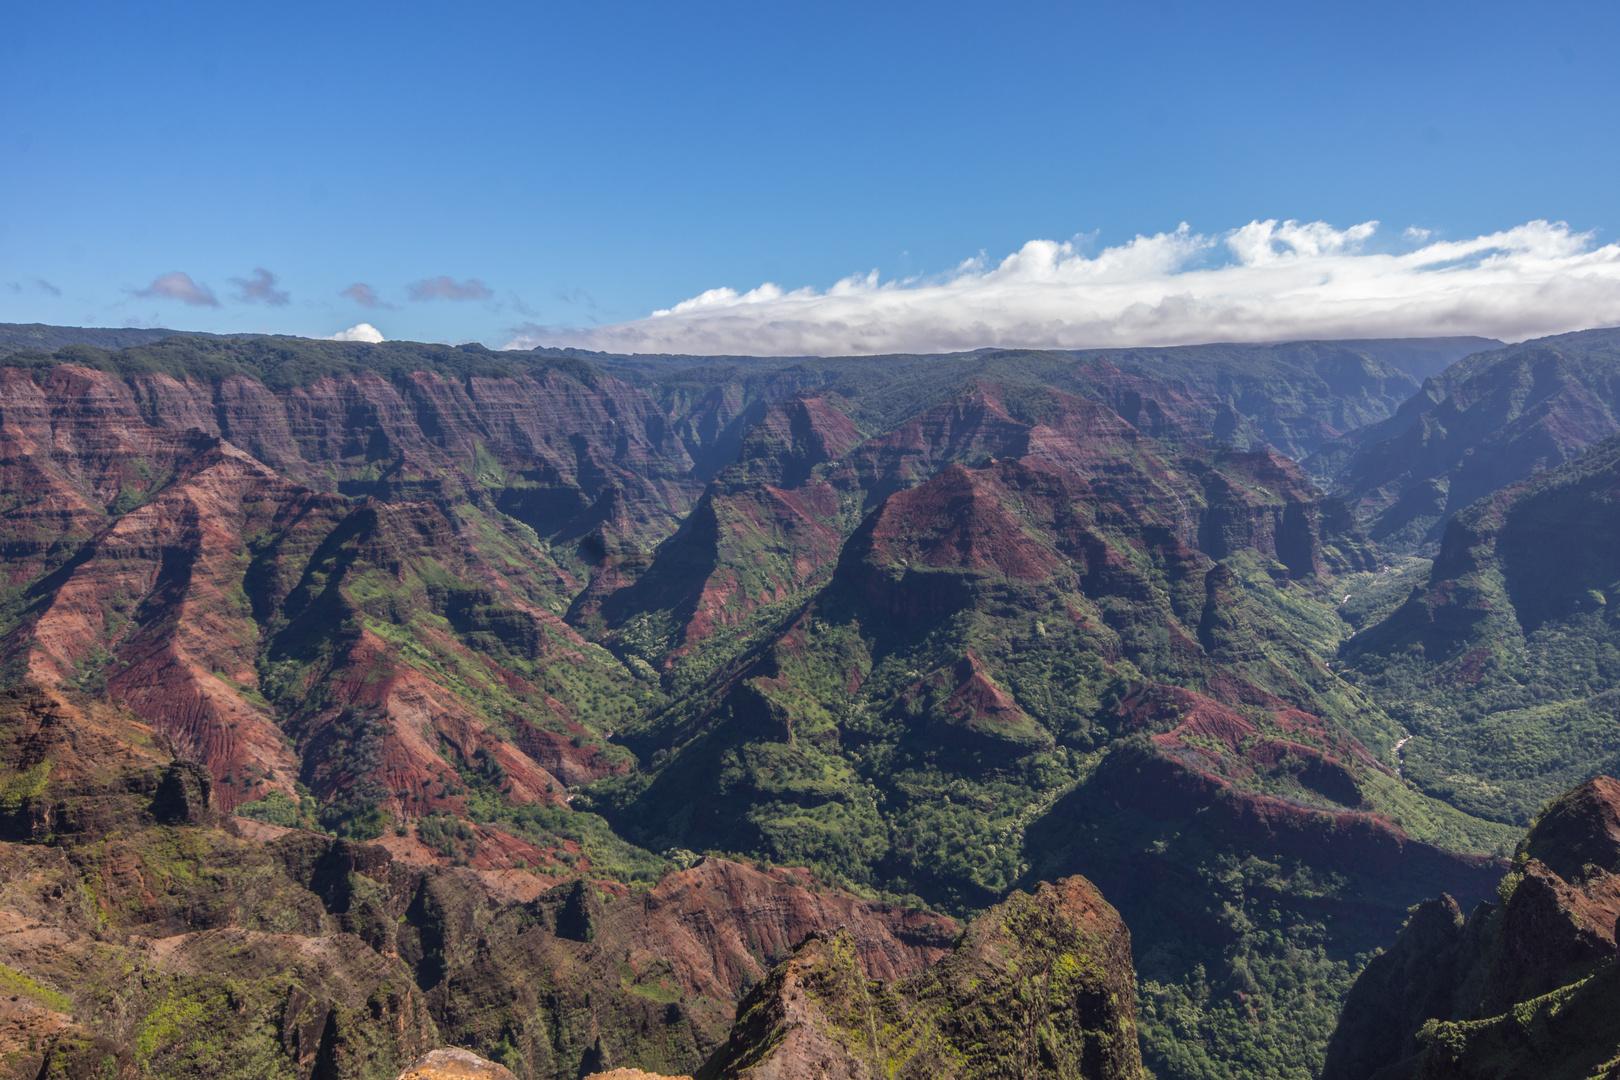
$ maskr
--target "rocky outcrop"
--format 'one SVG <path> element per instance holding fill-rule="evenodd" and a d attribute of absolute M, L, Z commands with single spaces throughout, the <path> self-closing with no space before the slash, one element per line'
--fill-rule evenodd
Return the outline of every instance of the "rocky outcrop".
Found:
<path fill-rule="evenodd" d="M 0 1048 L 30 1076 L 110 1058 L 127 1074 L 222 1078 L 265 1075 L 387 1077 L 432 1047 L 453 1041 L 501 1062 L 522 1080 L 563 1079 L 628 1063 L 672 1074 L 692 1072 L 724 1038 L 739 998 L 808 934 L 842 928 L 865 977 L 904 980 L 947 953 L 958 927 L 945 916 L 862 900 L 794 869 L 762 870 L 713 858 L 669 873 L 649 888 L 530 869 L 447 868 L 414 856 L 406 837 L 360 843 L 221 816 L 210 802 L 206 771 L 172 759 L 169 742 L 129 714 L 72 694 L 36 688 L 11 693 L 0 705 L 0 980 L 17 999 L 0 1007 Z M 501 843 L 500 831 L 481 826 L 483 843 Z"/>
<path fill-rule="evenodd" d="M 1448 895 L 1419 907 L 1388 952 L 1371 960 L 1350 993 L 1330 1047 L 1324 1080 L 1407 1077 L 1459 1079 L 1605 1076 L 1620 1057 L 1620 1024 L 1614 1020 L 1620 999 L 1620 963 L 1616 959 L 1616 923 L 1620 910 L 1620 782 L 1599 776 L 1555 801 L 1532 828 L 1500 890 L 1497 904 L 1481 903 L 1466 920 Z"/>
<path fill-rule="evenodd" d="M 736 464 L 720 479 L 724 487 L 733 487 L 741 483 L 761 482 L 785 489 L 800 487 L 810 479 L 814 468 L 839 460 L 862 439 L 861 431 L 839 406 L 849 407 L 841 398 L 803 396 L 774 403 L 744 439 Z"/>
<path fill-rule="evenodd" d="M 1141 1073 L 1134 1019 L 1134 988 L 1129 933 L 1115 912 L 1084 878 L 1041 885 L 1033 895 L 1016 893 L 975 920 L 953 952 L 924 974 L 894 983 L 870 982 L 858 966 L 852 941 L 842 931 L 810 937 L 742 1001 L 728 1044 L 698 1073 L 701 1080 L 739 1078 L 956 1078 L 1006 1076 L 1135 1080 Z"/>
<path fill-rule="evenodd" d="M 517 1080 L 509 1069 L 470 1052 L 456 1048 L 446 1048 L 431 1051 L 412 1062 L 395 1080 Z"/>

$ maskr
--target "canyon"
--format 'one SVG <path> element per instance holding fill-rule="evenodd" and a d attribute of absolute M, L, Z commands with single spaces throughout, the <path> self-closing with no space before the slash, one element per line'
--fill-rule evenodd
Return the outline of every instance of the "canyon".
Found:
<path fill-rule="evenodd" d="M 463 1046 L 525 1080 L 633 1068 L 674 1076 L 870 1075 L 1309 1076 L 1342 1057 L 1338 1006 L 1425 927 L 1498 896 L 1533 809 L 1603 766 L 1618 669 L 1613 658 L 1611 332 L 1537 343 L 1339 343 L 779 361 L 186 336 L 0 355 L 0 600 L 3 976 L 13 988 L 0 1054 L 15 1077 L 94 1075 L 391 1077 L 438 1045 Z M 1479 724 L 1521 722 L 1537 741 L 1494 759 L 1477 748 Z M 1575 558 L 1545 559 L 1548 528 L 1575 539 Z M 1582 648 L 1574 678 L 1539 673 Z M 1586 888 L 1574 870 L 1531 891 Z M 1492 719 L 1510 679 L 1519 713 Z"/>

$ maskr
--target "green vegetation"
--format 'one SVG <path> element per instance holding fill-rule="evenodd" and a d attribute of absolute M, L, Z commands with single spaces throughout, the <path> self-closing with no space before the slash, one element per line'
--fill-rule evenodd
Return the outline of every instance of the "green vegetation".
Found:
<path fill-rule="evenodd" d="M 1217 1080 L 1243 1080 L 1258 1076 L 1308 1080 L 1316 1076 L 1346 990 L 1367 958 L 1330 950 L 1331 936 L 1323 921 L 1301 916 L 1289 899 L 1333 894 L 1333 884 L 1319 882 L 1307 867 L 1225 854 L 1196 869 L 1220 906 L 1212 908 L 1222 944 L 1200 948 L 1167 936 L 1137 956 L 1139 1023 L 1147 1066 L 1157 1075 Z"/>
<path fill-rule="evenodd" d="M 15 773 L 6 780 L 4 787 L 0 791 L 0 810 L 13 811 L 20 807 L 25 801 L 36 797 L 43 791 L 52 771 L 52 762 L 44 761 Z"/>
<path fill-rule="evenodd" d="M 417 825 L 418 834 L 424 844 L 436 851 L 455 865 L 466 866 L 476 852 L 477 844 L 473 830 L 465 822 L 442 812 L 437 812 L 418 819 Z"/>
<path fill-rule="evenodd" d="M 302 791 L 297 802 L 278 789 L 273 790 L 261 800 L 241 805 L 235 811 L 236 815 L 283 828 L 302 828 L 320 831 L 319 809 L 316 801 L 300 783 Z"/>
<path fill-rule="evenodd" d="M 68 996 L 50 988 L 41 985 L 26 975 L 4 964 L 0 964 L 0 994 L 16 997 L 23 996 L 45 1007 L 61 1013 L 71 1013 L 73 1003 Z"/>
<path fill-rule="evenodd" d="M 1390 610 L 1395 583 L 1370 601 L 1361 632 L 1346 645 L 1342 670 L 1401 724 L 1410 738 L 1403 748 L 1404 774 L 1418 789 L 1480 818 L 1523 827 L 1542 803 L 1595 773 L 1620 769 L 1620 549 L 1607 541 L 1620 526 L 1620 440 L 1610 439 L 1580 459 L 1475 504 L 1453 519 L 1440 555 L 1424 579 L 1416 565 L 1401 575 L 1400 587 L 1413 586 L 1401 604 Z M 1564 550 L 1568 536 L 1592 538 Z"/>
<path fill-rule="evenodd" d="M 799 1068 L 805 1043 L 847 1058 L 837 1066 L 851 1074 L 895 1077 L 1020 1075 L 1038 1060 L 1042 1076 L 1123 1080 L 1139 1076 L 1140 1055 L 1131 1015 L 1129 970 L 1116 916 L 1085 882 L 1041 886 L 1034 895 L 1016 891 L 968 925 L 953 951 L 925 972 L 895 983 L 869 981 L 863 974 L 855 941 L 844 931 L 812 936 L 743 999 L 728 1043 L 698 1074 L 700 1080 L 715 1080 Z"/>

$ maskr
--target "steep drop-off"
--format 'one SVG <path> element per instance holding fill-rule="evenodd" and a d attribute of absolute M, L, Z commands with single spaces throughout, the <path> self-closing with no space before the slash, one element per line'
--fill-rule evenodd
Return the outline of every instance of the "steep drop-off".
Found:
<path fill-rule="evenodd" d="M 1469 915 L 1448 895 L 1420 906 L 1389 951 L 1373 960 L 1351 990 L 1329 1052 L 1323 1080 L 1394 1080 L 1423 1077 L 1438 1080 L 1562 1080 L 1613 1075 L 1620 1058 L 1620 964 L 1616 958 L 1616 923 L 1620 907 L 1620 782 L 1601 775 L 1549 804 L 1525 838 L 1494 903 L 1480 903 Z"/>
<path fill-rule="evenodd" d="M 1084 878 L 1070 878 L 1040 887 L 1033 895 L 1017 892 L 973 921 L 954 950 L 925 973 L 893 983 L 875 982 L 863 975 L 854 943 L 845 931 L 811 936 L 743 1000 L 728 1042 L 699 1073 L 699 1080 L 793 1080 L 812 1077 L 839 1080 L 872 1077 L 955 1080 L 996 1076 L 1077 1080 L 1137 1080 L 1141 1072 L 1135 1025 L 1130 935 L 1119 917 Z"/>
<path fill-rule="evenodd" d="M 1146 1039 L 1153 1068 L 1173 1075 L 1315 1068 L 1357 957 L 1398 928 L 1405 909 L 1438 887 L 1484 896 L 1501 865 L 1412 840 L 1406 829 L 1478 852 L 1497 845 L 1491 829 L 1407 790 L 1384 758 L 1398 730 L 1297 638 L 1295 613 L 1311 608 L 1333 572 L 1373 565 L 1355 530 L 1285 458 L 1147 439 L 1105 406 L 1047 391 L 1038 421 L 1020 420 L 993 387 L 982 386 L 913 422 L 855 447 L 824 474 L 833 487 L 846 476 L 899 479 L 846 540 L 825 584 L 788 604 L 778 626 L 760 625 L 672 703 L 618 732 L 646 767 L 587 787 L 577 803 L 602 811 L 624 835 L 645 846 L 752 851 L 968 911 L 994 902 L 1011 887 L 1078 871 L 1127 887 L 1137 916 L 1153 926 L 1155 990 L 1164 999 Z M 973 446 L 927 478 L 924 453 Z M 1185 1046 L 1203 1047 L 1196 1061 L 1176 1055 Z M 1174 1011 L 1188 1030 L 1160 1021 Z"/>
<path fill-rule="evenodd" d="M 276 894 L 207 924 L 224 932 L 343 939 L 347 1009 L 402 979 L 415 987 L 415 1011 L 372 1050 L 393 1069 L 426 1046 L 397 1033 L 428 1030 L 493 1055 L 519 1075 L 572 1076 L 621 1064 L 684 1072 L 718 1042 L 733 1003 L 810 929 L 846 922 L 871 976 L 902 983 L 945 948 L 954 929 L 928 906 L 963 917 L 1077 871 L 1122 888 L 1122 910 L 1146 929 L 1143 1047 L 1160 1076 L 1313 1071 L 1355 957 L 1424 894 L 1478 894 L 1495 871 L 1487 853 L 1502 831 L 1411 791 L 1397 774 L 1399 726 L 1323 662 L 1347 631 L 1331 609 L 1340 576 L 1376 573 L 1381 560 L 1349 514 L 1285 457 L 1386 413 L 1411 386 L 1368 351 L 1317 344 L 1146 351 L 1125 356 L 998 351 L 953 356 L 799 360 L 583 357 L 416 345 L 180 338 L 111 353 L 85 346 L 9 357 L 0 398 L 0 523 L 9 552 L 0 641 L 10 680 L 54 716 L 91 701 L 132 709 L 156 757 L 119 789 L 142 909 L 171 920 L 171 895 L 214 904 L 145 850 L 162 829 L 184 828 L 192 878 L 241 865 Z M 213 1020 L 215 1004 L 142 1000 L 116 1019 L 107 1002 L 63 1012 L 140 1058 L 150 1008 L 181 1010 L 177 1027 L 259 1046 L 270 1004 Z M 76 797 L 42 795 L 36 757 L 16 775 L 17 843 L 36 851 L 92 851 Z M 332 1009 L 297 1070 L 342 1071 L 359 1038 Z M 162 785 L 185 804 L 237 811 L 226 828 L 167 822 L 152 804 Z M 215 946 L 185 944 L 185 972 L 217 972 Z"/>

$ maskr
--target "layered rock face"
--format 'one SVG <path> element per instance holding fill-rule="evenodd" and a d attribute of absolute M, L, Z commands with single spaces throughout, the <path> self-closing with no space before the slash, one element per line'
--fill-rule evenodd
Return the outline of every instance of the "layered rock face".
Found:
<path fill-rule="evenodd" d="M 628 530 L 630 538 L 662 535 L 689 506 L 697 488 L 688 477 L 693 464 L 662 411 L 644 393 L 608 376 L 582 382 L 555 371 L 498 378 L 450 379 L 424 371 L 393 382 L 369 371 L 276 390 L 242 374 L 208 382 L 151 373 L 121 378 L 98 369 L 62 364 L 37 381 L 21 369 L 7 368 L 0 394 L 6 436 L 24 447 L 49 447 L 43 467 L 83 473 L 107 506 L 121 490 L 143 490 L 139 469 L 130 464 L 121 474 L 116 463 L 142 459 L 150 482 L 163 463 L 142 444 L 197 433 L 230 442 L 288 478 L 318 490 L 381 494 L 409 481 L 412 469 L 430 472 L 425 491 L 439 494 L 448 472 L 496 487 L 502 506 L 544 535 L 570 530 L 580 536 L 602 521 Z M 616 504 L 627 517 L 613 522 L 609 510 Z M 103 432 L 124 442 L 106 443 Z"/>
<path fill-rule="evenodd" d="M 925 973 L 896 983 L 873 982 L 863 975 L 854 944 L 844 930 L 809 938 L 744 999 L 728 1042 L 699 1074 L 700 1080 L 738 1078 L 988 1077 L 1005 1076 L 1134 1080 L 1142 1074 L 1135 1027 L 1129 934 L 1120 918 L 1084 878 L 1071 878 L 1042 886 L 1032 895 L 1016 893 L 975 920 L 953 952 Z"/>
<path fill-rule="evenodd" d="M 1323 497 L 1294 464 L 1270 451 L 1206 450 L 1193 443 L 1151 439 L 1103 403 L 1048 389 L 1035 395 L 981 382 L 890 431 L 862 441 L 834 401 L 800 398 L 774 405 L 743 446 L 742 458 L 713 481 L 678 533 L 663 545 L 635 584 L 575 608 L 576 615 L 601 610 L 616 642 L 669 666 L 723 626 L 739 626 L 754 611 L 826 582 L 845 543 L 877 509 L 903 517 L 911 511 L 885 503 L 944 473 L 959 478 L 963 468 L 1010 458 L 1087 481 L 1084 498 L 1116 507 L 1121 520 L 1148 516 L 1173 530 L 1183 543 L 1216 559 L 1247 551 L 1281 563 L 1298 579 L 1371 566 L 1374 559 L 1341 503 Z M 1193 438 L 1208 418 L 1159 388 L 1168 405 L 1154 398 L 1157 435 Z M 642 636 L 651 619 L 668 625 L 655 642 Z"/>
<path fill-rule="evenodd" d="M 279 791 L 293 800 L 298 780 L 355 820 L 381 809 L 396 820 L 465 807 L 456 794 L 481 769 L 513 804 L 563 804 L 565 787 L 628 767 L 604 747 L 598 718 L 577 722 L 583 682 L 593 697 L 640 694 L 630 673 L 563 624 L 559 616 L 577 581 L 544 552 L 537 537 L 453 478 L 478 466 L 501 471 L 483 435 L 514 463 L 582 427 L 601 437 L 622 386 L 594 399 L 582 384 L 523 387 L 557 415 L 522 416 L 496 386 L 418 379 L 419 388 L 450 395 L 431 416 L 436 442 L 423 435 L 430 414 L 396 400 L 398 388 L 372 376 L 345 390 L 323 384 L 309 389 L 298 424 L 265 386 L 237 376 L 217 384 L 205 410 L 201 387 L 156 374 L 122 381 L 98 370 L 60 365 L 37 382 L 10 368 L 0 394 L 0 456 L 5 461 L 10 580 L 23 599 L 1 644 L 14 677 L 105 690 L 155 724 L 187 758 L 207 765 L 227 808 Z M 285 475 L 341 489 L 380 461 L 377 484 L 399 486 L 408 473 L 423 479 L 405 499 L 364 501 L 312 490 Z M 355 448 L 361 414 L 381 425 L 389 450 Z M 213 433 L 226 430 L 278 464 L 282 473 Z M 603 472 L 584 454 L 568 482 Z M 643 460 L 628 442 L 618 458 L 627 470 Z M 543 421 L 550 440 L 521 434 Z"/>
<path fill-rule="evenodd" d="M 1329 1052 L 1323 1080 L 1411 1077 L 1436 1078 L 1569 1078 L 1608 1075 L 1620 1059 L 1620 965 L 1616 959 L 1616 926 L 1620 903 L 1620 782 L 1602 775 L 1553 802 L 1527 836 L 1494 903 L 1481 903 L 1467 918 L 1449 895 L 1420 906 L 1388 952 L 1372 960 L 1349 995 Z"/>

